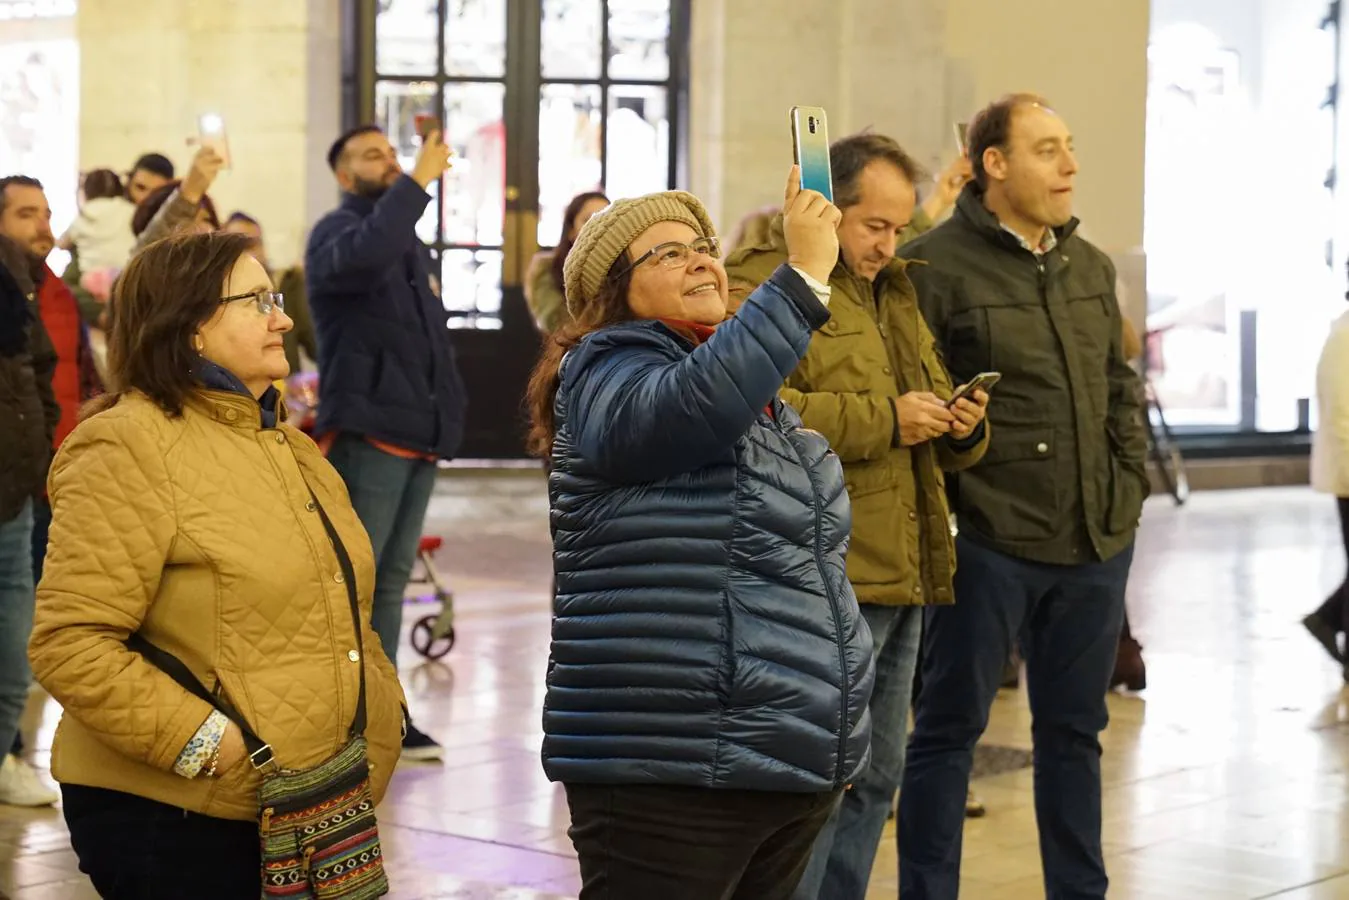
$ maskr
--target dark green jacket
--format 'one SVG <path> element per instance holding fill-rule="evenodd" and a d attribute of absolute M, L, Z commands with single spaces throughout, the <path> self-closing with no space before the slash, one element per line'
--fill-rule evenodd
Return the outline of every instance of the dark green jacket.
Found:
<path fill-rule="evenodd" d="M 1110 558 L 1131 544 L 1148 488 L 1145 467 L 1146 435 L 1141 406 L 1141 384 L 1121 350 L 1121 315 L 1115 294 L 1115 270 L 1107 255 L 1074 234 L 1076 220 L 1057 230 L 1058 248 L 1037 259 L 983 205 L 981 194 L 972 183 L 961 195 L 951 219 L 902 248 L 900 255 L 916 263 L 908 268 L 926 318 L 957 384 L 983 371 L 1001 371 L 1003 378 L 993 391 L 988 413 L 993 438 L 981 464 L 953 478 L 952 503 L 961 533 L 999 552 L 1038 562 L 1075 565 Z"/>

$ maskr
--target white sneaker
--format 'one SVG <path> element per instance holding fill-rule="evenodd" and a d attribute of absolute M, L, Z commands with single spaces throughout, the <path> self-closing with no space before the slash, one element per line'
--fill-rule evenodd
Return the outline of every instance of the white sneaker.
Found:
<path fill-rule="evenodd" d="M 59 798 L 59 794 L 44 784 L 34 768 L 11 754 L 6 754 L 0 766 L 0 804 L 5 804 L 23 807 L 34 807 L 49 806 L 55 804 Z"/>

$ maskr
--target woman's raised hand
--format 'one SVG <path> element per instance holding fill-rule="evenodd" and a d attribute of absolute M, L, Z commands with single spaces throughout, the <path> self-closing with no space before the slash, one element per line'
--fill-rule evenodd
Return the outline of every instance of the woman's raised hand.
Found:
<path fill-rule="evenodd" d="M 784 205 L 784 227 L 789 263 L 803 271 L 822 284 L 828 284 L 839 255 L 837 228 L 841 219 L 841 211 L 820 193 L 812 190 L 802 190 L 800 167 L 794 165 L 790 170 Z"/>

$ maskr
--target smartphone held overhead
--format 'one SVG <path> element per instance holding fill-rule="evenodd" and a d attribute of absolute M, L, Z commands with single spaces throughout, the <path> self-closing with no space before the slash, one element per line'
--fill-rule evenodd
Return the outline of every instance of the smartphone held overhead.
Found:
<path fill-rule="evenodd" d="M 206 113 L 198 116 L 198 142 L 200 146 L 211 148 L 223 161 L 223 168 L 227 170 L 231 168 L 231 158 L 223 117 L 216 113 Z"/>
<path fill-rule="evenodd" d="M 833 202 L 832 182 L 826 114 L 822 108 L 798 106 L 791 109 L 790 117 L 795 163 L 801 168 L 801 188 L 818 192 Z"/>

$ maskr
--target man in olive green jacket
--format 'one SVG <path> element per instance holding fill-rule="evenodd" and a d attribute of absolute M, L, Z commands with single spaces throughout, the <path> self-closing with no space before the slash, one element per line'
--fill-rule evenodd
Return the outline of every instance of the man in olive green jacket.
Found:
<path fill-rule="evenodd" d="M 1050 897 L 1105 898 L 1108 884 L 1101 849 L 1100 731 L 1108 724 L 1105 697 L 1115 657 L 1134 538 L 1147 486 L 1140 382 L 1124 356 L 1114 270 L 1107 256 L 1073 233 L 1072 191 L 1077 165 L 1068 128 L 1042 99 L 1021 94 L 991 104 L 972 121 L 968 138 L 975 182 L 965 187 L 951 219 L 904 247 L 925 316 L 955 378 L 1000 370 L 990 446 L 981 464 L 955 479 L 951 497 L 958 524 L 955 606 L 931 609 L 925 623 L 922 689 L 899 801 L 900 896 L 906 900 L 956 900 L 959 888 L 961 832 L 973 747 L 984 730 L 1008 652 L 1018 640 L 1027 666 L 1036 758 L 1035 799 L 1046 894 Z"/>
<path fill-rule="evenodd" d="M 870 704 L 873 734 L 871 766 L 846 794 L 834 818 L 822 831 L 796 897 L 864 898 L 876 849 L 902 772 L 905 734 L 924 603 L 951 603 L 955 562 L 943 474 L 975 464 L 989 442 L 982 411 L 988 397 L 980 392 L 947 408 L 954 389 L 921 316 L 904 261 L 893 258 L 897 239 L 914 214 L 917 167 L 893 139 L 868 133 L 839 141 L 831 147 L 835 200 L 844 214 L 839 226 L 840 258 L 828 285 L 811 285 L 830 294 L 830 322 L 812 338 L 808 352 L 781 394 L 799 412 L 807 426 L 823 433 L 842 460 L 854 519 L 846 569 L 872 632 L 876 651 L 876 684 Z M 780 216 L 764 238 L 731 254 L 726 265 L 733 293 L 752 290 L 788 259 Z"/>

